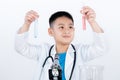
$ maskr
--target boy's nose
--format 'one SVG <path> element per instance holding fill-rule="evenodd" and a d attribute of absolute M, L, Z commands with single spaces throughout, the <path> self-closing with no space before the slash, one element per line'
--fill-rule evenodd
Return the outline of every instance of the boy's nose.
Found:
<path fill-rule="evenodd" d="M 70 33 L 70 29 L 65 29 L 65 31 L 63 31 L 67 34 Z"/>

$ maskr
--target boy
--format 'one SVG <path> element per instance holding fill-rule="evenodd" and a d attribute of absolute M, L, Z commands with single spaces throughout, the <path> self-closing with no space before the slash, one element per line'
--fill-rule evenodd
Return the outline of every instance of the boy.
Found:
<path fill-rule="evenodd" d="M 82 10 L 81 9 L 81 14 L 85 15 L 85 16 L 93 31 L 94 37 L 95 39 L 92 45 L 82 45 L 84 44 L 72 45 L 71 43 L 74 37 L 74 30 L 75 32 L 74 25 L 74 21 L 72 17 L 68 12 L 62 11 L 57 12 L 52 15 L 51 16 L 49 19 L 50 28 L 48 30 L 49 35 L 53 37 L 55 41 L 55 42 L 54 46 L 50 47 L 52 46 L 48 44 L 42 44 L 38 46 L 27 43 L 28 33 L 29 28 L 31 24 L 35 19 L 39 17 L 39 15 L 34 11 L 30 11 L 26 14 L 25 19 L 25 21 L 23 25 L 19 30 L 16 37 L 15 44 L 16 51 L 25 56 L 29 57 L 38 61 L 39 63 L 39 69 L 37 74 L 36 75 L 35 80 L 49 80 L 48 70 L 50 69 L 53 62 L 51 61 L 53 60 L 48 59 L 45 64 L 43 68 L 43 65 L 44 63 L 47 56 L 48 58 L 49 54 L 54 58 L 56 53 L 59 55 L 59 62 L 61 66 L 62 70 L 62 80 L 79 80 L 79 66 L 83 64 L 85 62 L 99 56 L 103 55 L 106 49 L 105 43 L 104 40 L 104 33 L 103 31 L 95 20 L 96 15 L 95 14 L 94 10 L 87 6 L 84 6 Z M 76 55 L 74 54 L 75 52 L 76 54 Z"/>

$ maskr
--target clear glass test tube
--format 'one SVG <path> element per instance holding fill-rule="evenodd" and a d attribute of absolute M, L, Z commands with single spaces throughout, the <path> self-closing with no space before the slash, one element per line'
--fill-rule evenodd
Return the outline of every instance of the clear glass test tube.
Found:
<path fill-rule="evenodd" d="M 37 38 L 38 36 L 38 20 L 37 18 L 34 22 L 34 38 Z"/>
<path fill-rule="evenodd" d="M 78 80 L 103 80 L 103 74 L 104 66 L 98 65 L 83 65 L 85 66 L 81 65 L 80 67 L 80 71 L 79 69 L 80 73 L 79 71 L 80 79 Z"/>

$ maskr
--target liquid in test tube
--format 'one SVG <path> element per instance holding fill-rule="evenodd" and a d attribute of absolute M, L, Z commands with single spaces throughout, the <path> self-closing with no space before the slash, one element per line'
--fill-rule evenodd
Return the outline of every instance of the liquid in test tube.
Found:
<path fill-rule="evenodd" d="M 82 15 L 82 29 L 85 30 L 86 30 L 86 19 L 85 15 Z M 85 2 L 82 1 L 81 4 L 83 8 L 85 6 Z"/>
<path fill-rule="evenodd" d="M 38 36 L 38 20 L 37 18 L 34 22 L 34 38 L 37 38 Z"/>
<path fill-rule="evenodd" d="M 86 19 L 84 14 L 82 17 L 82 26 L 83 30 L 86 30 Z"/>

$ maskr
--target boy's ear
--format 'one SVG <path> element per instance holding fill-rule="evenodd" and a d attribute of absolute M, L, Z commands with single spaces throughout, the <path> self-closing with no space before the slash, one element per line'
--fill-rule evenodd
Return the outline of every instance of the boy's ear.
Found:
<path fill-rule="evenodd" d="M 50 36 L 53 36 L 53 32 L 51 28 L 48 28 L 48 32 Z"/>

